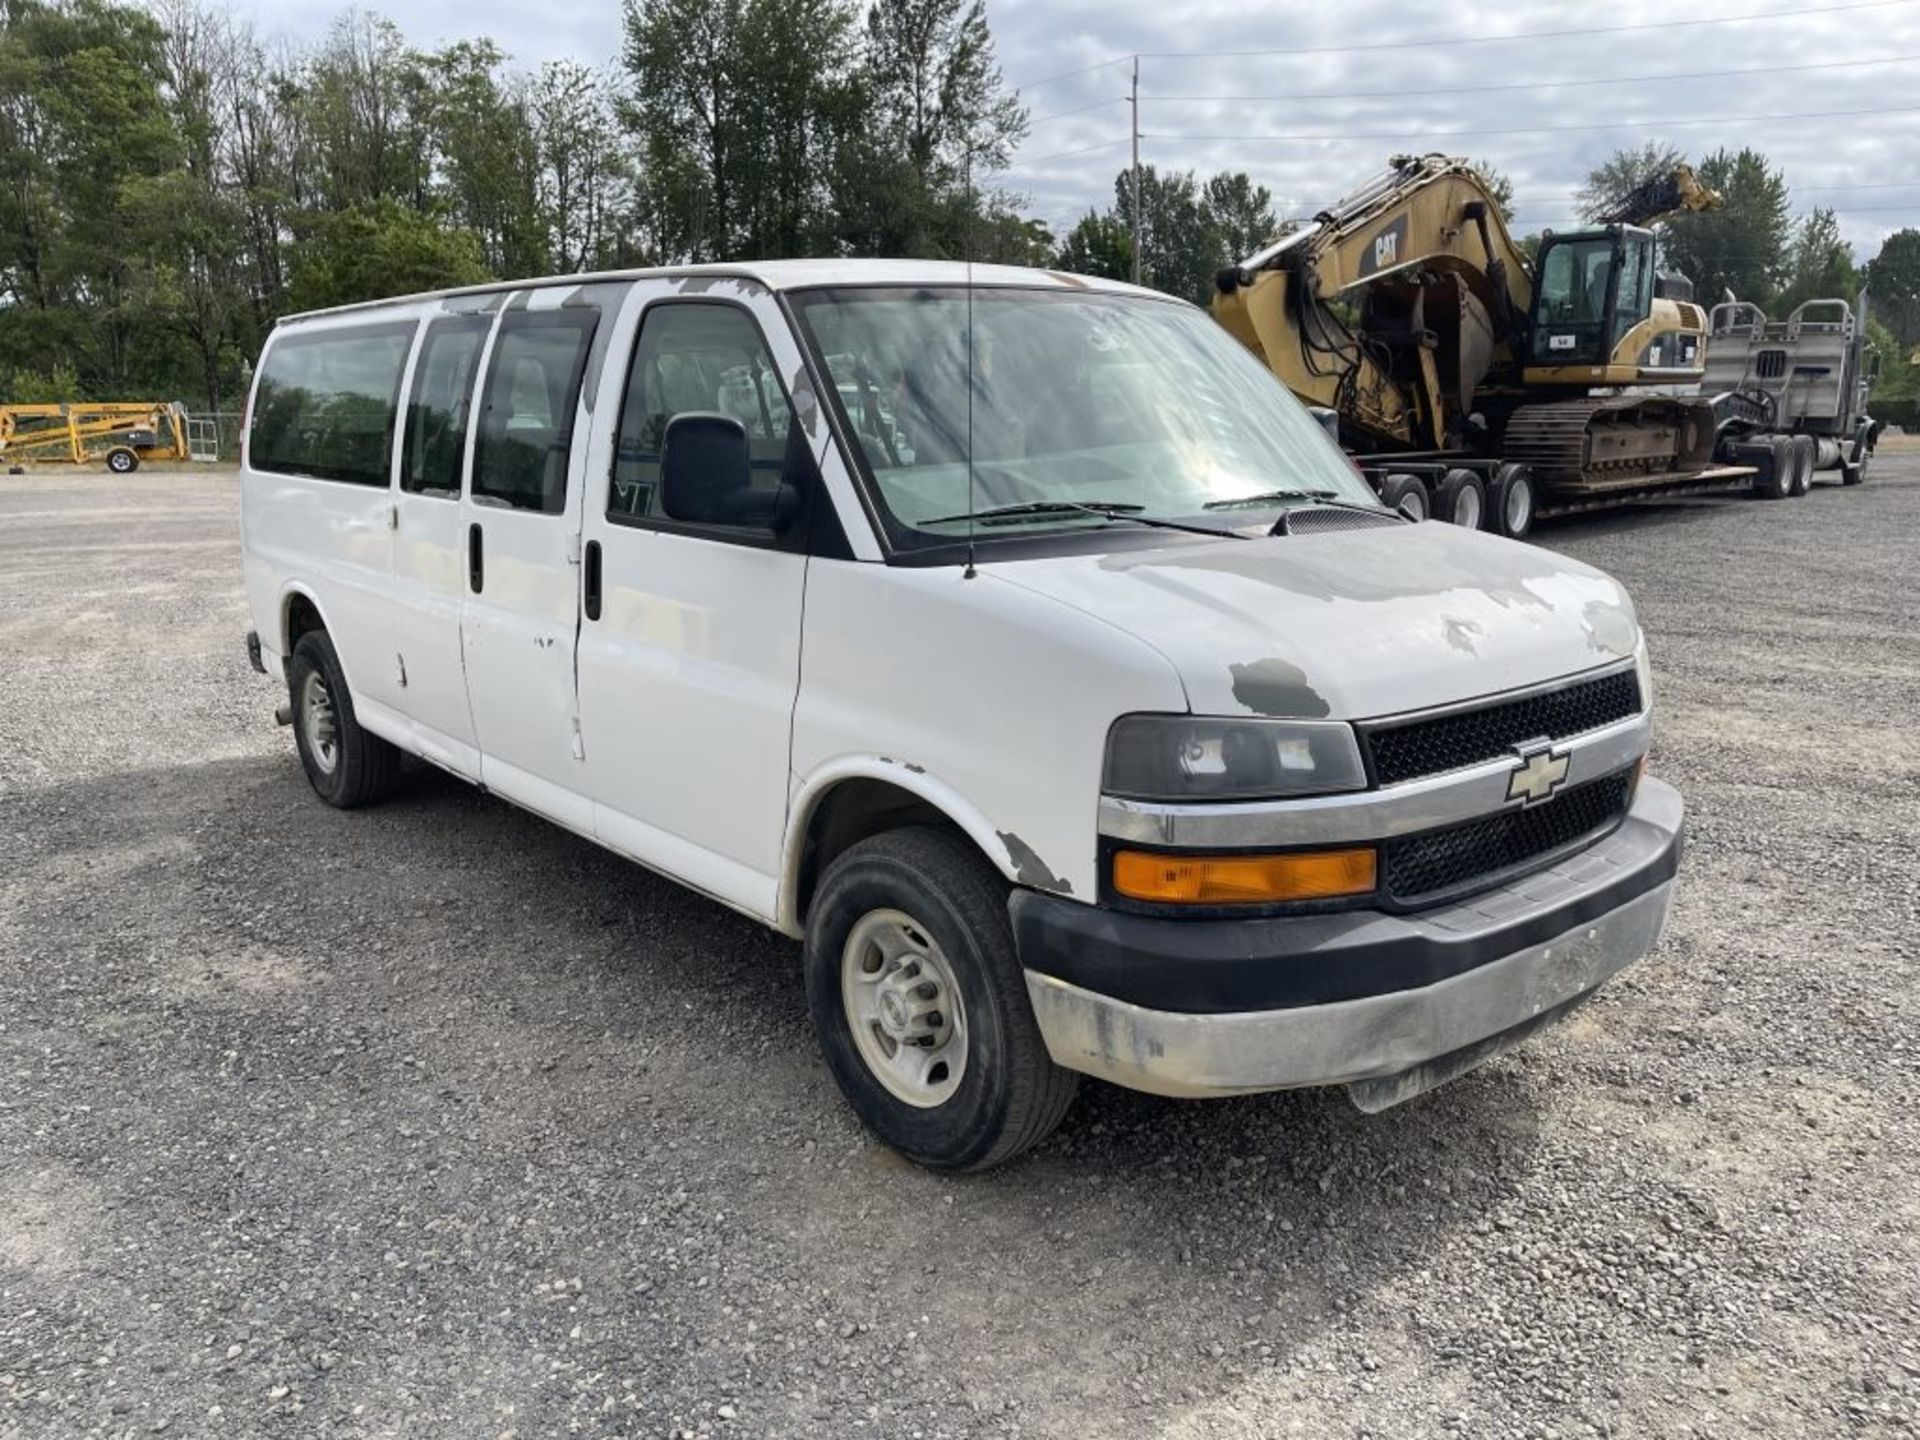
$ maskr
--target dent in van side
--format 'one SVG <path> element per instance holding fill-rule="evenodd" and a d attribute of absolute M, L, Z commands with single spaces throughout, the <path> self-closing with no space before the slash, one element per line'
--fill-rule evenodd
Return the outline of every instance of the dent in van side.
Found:
<path fill-rule="evenodd" d="M 937 805 L 1013 883 L 1089 900 L 1098 893 L 1095 837 L 1106 733 L 1115 717 L 1136 710 L 1183 712 L 1189 707 L 1178 673 L 1156 650 L 1097 618 L 1003 580 L 986 567 L 969 579 L 960 567 L 905 567 L 816 560 L 810 565 L 801 682 L 793 723 L 792 764 L 798 787 L 789 814 L 781 925 L 792 930 L 799 861 L 809 815 L 835 782 L 856 775 L 884 779 Z M 880 757 L 906 757 L 916 769 Z"/>

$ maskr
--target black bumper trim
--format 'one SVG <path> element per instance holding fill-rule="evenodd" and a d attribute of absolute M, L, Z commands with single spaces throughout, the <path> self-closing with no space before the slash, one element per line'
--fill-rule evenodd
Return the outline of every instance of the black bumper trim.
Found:
<path fill-rule="evenodd" d="M 1552 869 L 1513 882 L 1528 903 L 1515 915 L 1490 920 L 1485 909 L 1505 893 L 1496 890 L 1440 911 L 1398 916 L 1370 910 L 1272 918 L 1220 919 L 1144 917 L 1021 889 L 1012 893 L 1010 912 L 1020 960 L 1024 968 L 1115 999 L 1155 1010 L 1197 1014 L 1274 1010 L 1326 1004 L 1427 986 L 1529 947 L 1543 944 L 1664 884 L 1676 874 L 1684 843 L 1681 801 L 1669 787 L 1648 779 L 1621 827 L 1565 864 L 1578 868 L 1586 856 L 1604 855 L 1609 873 L 1597 881 L 1568 879 Z"/>

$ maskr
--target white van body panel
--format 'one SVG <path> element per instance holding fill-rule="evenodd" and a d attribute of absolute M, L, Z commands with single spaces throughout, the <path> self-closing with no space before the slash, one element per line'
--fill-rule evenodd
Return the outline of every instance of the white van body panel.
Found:
<path fill-rule="evenodd" d="M 1176 663 L 1195 714 L 1367 719 L 1458 701 L 1465 696 L 1518 689 L 1630 657 L 1638 640 L 1634 611 L 1622 587 L 1597 570 L 1530 545 L 1445 524 L 1425 523 L 1329 533 L 1215 542 L 1010 562 L 993 568 L 1005 580 L 1107 620 L 1159 648 Z"/>
<path fill-rule="evenodd" d="M 1178 674 L 1164 656 L 1114 625 L 1000 579 L 1000 566 L 981 566 L 970 579 L 962 566 L 917 568 L 814 561 L 809 579 L 802 684 L 794 717 L 793 765 L 800 796 L 818 795 L 821 777 L 864 761 L 871 774 L 900 783 L 918 771 L 980 820 L 975 840 L 1011 881 L 1089 900 L 1097 893 L 1092 825 L 1098 811 L 1105 736 L 1114 718 L 1131 711 L 1183 711 L 1188 707 Z M 802 825 L 811 805 L 795 804 L 795 822 Z"/>

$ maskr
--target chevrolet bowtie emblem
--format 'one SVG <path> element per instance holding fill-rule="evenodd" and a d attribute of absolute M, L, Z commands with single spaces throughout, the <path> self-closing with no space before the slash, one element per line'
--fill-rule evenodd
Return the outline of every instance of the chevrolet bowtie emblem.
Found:
<path fill-rule="evenodd" d="M 1519 760 L 1508 781 L 1507 798 L 1530 805 L 1549 798 L 1565 779 L 1569 771 L 1570 759 L 1566 754 L 1553 755 L 1549 742 L 1536 742 L 1528 746 L 1518 747 Z"/>

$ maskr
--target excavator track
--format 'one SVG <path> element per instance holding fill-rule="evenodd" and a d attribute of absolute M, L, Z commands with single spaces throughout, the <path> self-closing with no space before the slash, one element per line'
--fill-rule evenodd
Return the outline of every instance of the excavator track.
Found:
<path fill-rule="evenodd" d="M 1696 397 L 1628 395 L 1558 401 L 1518 407 L 1509 418 L 1500 452 L 1506 460 L 1527 464 L 1545 487 L 1560 491 L 1597 493 L 1698 476 L 1712 467 L 1715 432 L 1711 403 Z"/>

